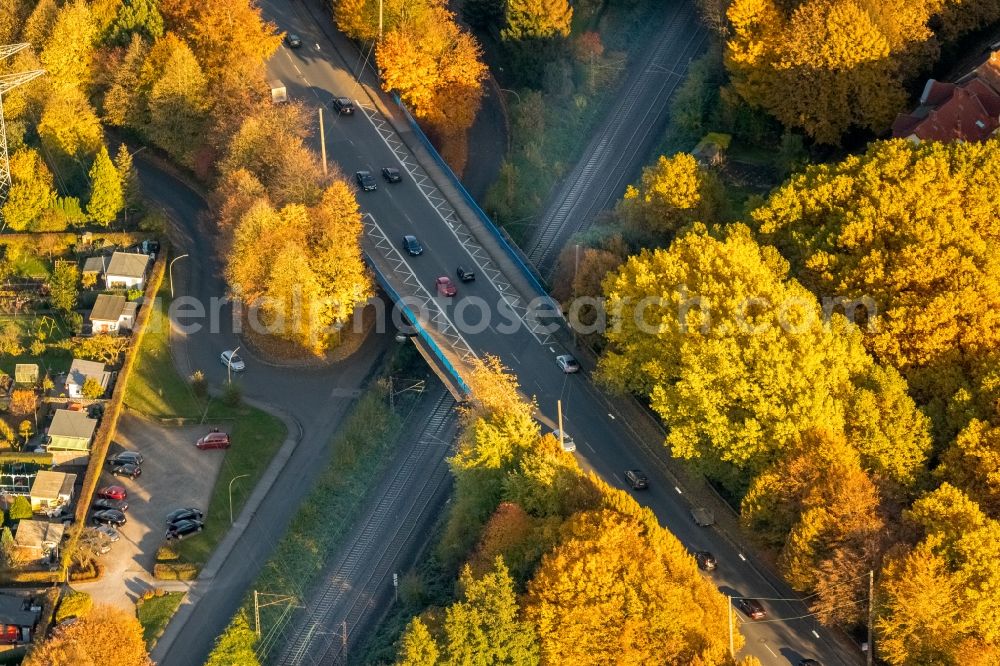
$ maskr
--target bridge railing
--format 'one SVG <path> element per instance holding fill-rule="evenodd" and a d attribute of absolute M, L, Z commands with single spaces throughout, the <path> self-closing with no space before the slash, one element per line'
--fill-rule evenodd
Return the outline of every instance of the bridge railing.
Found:
<path fill-rule="evenodd" d="M 548 298 L 548 292 L 543 286 L 539 278 L 516 249 L 512 247 L 503 234 L 468 192 L 457 176 L 436 150 L 398 95 L 393 93 L 393 98 L 405 116 L 413 131 L 423 144 L 428 152 L 465 200 L 469 207 L 478 217 L 487 231 L 493 236 L 499 245 L 542 297 Z"/>
<path fill-rule="evenodd" d="M 467 396 L 471 394 L 471 390 L 465 382 L 460 374 L 428 332 L 422 325 L 410 307 L 404 302 L 399 294 L 380 271 L 371 257 L 365 251 L 364 255 L 366 262 L 375 275 L 378 282 L 394 302 L 400 306 L 407 319 L 445 370 L 451 376 L 462 393 Z"/>

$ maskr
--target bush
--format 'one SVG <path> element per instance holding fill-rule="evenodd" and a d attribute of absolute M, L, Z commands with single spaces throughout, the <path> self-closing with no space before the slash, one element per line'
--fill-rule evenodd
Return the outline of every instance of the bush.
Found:
<path fill-rule="evenodd" d="M 155 578 L 162 580 L 178 580 L 185 581 L 192 580 L 197 576 L 198 570 L 196 565 L 188 563 L 177 563 L 173 564 L 163 563 L 156 563 L 153 572 Z"/>
<path fill-rule="evenodd" d="M 239 384 L 228 383 L 224 391 L 223 398 L 223 402 L 230 407 L 235 407 L 239 406 L 242 400 L 242 390 Z"/>
<path fill-rule="evenodd" d="M 136 301 L 140 299 L 143 295 L 143 290 L 136 288 L 132 288 L 125 291 L 126 301 Z"/>
<path fill-rule="evenodd" d="M 83 397 L 91 399 L 98 399 L 104 396 L 105 388 L 97 378 L 93 377 L 87 377 L 81 390 Z"/>
<path fill-rule="evenodd" d="M 163 544 L 158 550 L 156 554 L 156 562 L 166 562 L 176 560 L 180 557 L 179 552 L 170 544 Z"/>
<path fill-rule="evenodd" d="M 71 570 L 69 573 L 69 580 L 72 582 L 87 582 L 99 579 L 104 574 L 104 566 L 98 563 L 92 563 L 87 566 Z"/>
<path fill-rule="evenodd" d="M 190 377 L 191 388 L 194 394 L 199 398 L 205 398 L 208 394 L 208 384 L 204 372 L 200 370 L 196 370 Z"/>
<path fill-rule="evenodd" d="M 8 517 L 11 522 L 32 518 L 33 513 L 30 501 L 25 496 L 17 496 L 11 505 L 8 512 Z"/>
<path fill-rule="evenodd" d="M 68 590 L 62 597 L 55 615 L 55 620 L 57 623 L 69 617 L 82 617 L 89 613 L 93 605 L 93 601 L 90 595 L 86 593 L 73 590 Z"/>

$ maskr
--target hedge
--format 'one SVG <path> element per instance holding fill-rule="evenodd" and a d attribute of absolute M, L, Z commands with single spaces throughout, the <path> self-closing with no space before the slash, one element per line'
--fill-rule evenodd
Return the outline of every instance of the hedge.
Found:
<path fill-rule="evenodd" d="M 82 617 L 89 613 L 93 606 L 93 600 L 89 594 L 69 589 L 63 596 L 60 602 L 55 615 L 55 622 L 58 623 L 69 617 Z"/>
<path fill-rule="evenodd" d="M 174 564 L 166 563 L 158 563 L 154 565 L 153 574 L 155 578 L 162 580 L 176 580 L 185 581 L 192 580 L 198 575 L 198 567 L 190 563 L 178 563 Z"/>

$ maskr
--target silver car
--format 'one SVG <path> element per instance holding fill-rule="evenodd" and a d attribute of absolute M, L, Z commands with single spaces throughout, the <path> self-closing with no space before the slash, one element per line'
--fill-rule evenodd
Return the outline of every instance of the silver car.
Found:
<path fill-rule="evenodd" d="M 220 357 L 221 363 L 225 366 L 229 367 L 233 372 L 240 372 L 245 370 L 245 363 L 235 352 L 235 350 L 228 350 L 223 352 Z"/>

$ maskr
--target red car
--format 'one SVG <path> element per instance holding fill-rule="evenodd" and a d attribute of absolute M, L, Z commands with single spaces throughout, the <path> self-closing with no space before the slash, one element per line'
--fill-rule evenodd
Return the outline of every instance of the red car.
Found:
<path fill-rule="evenodd" d="M 228 449 L 231 445 L 230 434 L 221 432 L 212 432 L 201 438 L 195 443 L 196 447 L 203 450 L 208 449 Z"/>
<path fill-rule="evenodd" d="M 127 493 L 125 487 L 114 485 L 104 487 L 98 490 L 97 495 L 101 498 L 116 500 L 125 500 L 127 497 Z"/>
<path fill-rule="evenodd" d="M 457 288 L 450 278 L 446 276 L 441 276 L 436 279 L 436 288 L 439 296 L 454 297 L 457 292 Z"/>

